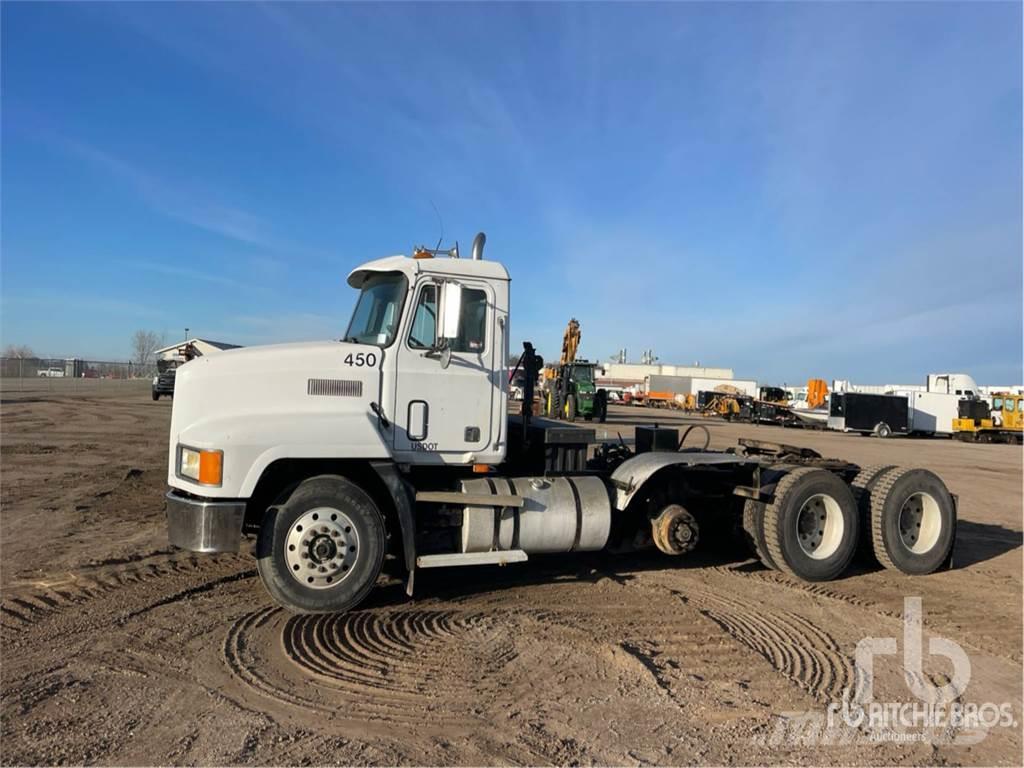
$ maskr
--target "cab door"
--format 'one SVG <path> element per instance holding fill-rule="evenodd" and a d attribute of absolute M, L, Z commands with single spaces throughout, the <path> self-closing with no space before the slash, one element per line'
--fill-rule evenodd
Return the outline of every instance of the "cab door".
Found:
<path fill-rule="evenodd" d="M 412 308 L 403 336 L 396 348 L 397 355 L 394 414 L 394 448 L 396 459 L 413 463 L 464 463 L 470 460 L 467 455 L 484 450 L 490 444 L 494 401 L 495 320 L 493 288 L 486 282 L 460 279 L 461 292 L 455 336 L 446 340 L 440 337 L 444 282 L 435 276 L 422 276 L 415 287 Z"/>

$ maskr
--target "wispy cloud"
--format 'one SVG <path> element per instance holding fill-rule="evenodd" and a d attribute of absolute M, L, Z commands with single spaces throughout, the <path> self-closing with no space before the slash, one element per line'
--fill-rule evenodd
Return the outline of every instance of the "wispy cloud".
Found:
<path fill-rule="evenodd" d="M 198 281 L 226 287 L 234 291 L 245 291 L 249 292 L 263 290 L 258 286 L 232 278 L 189 268 L 142 261 L 125 261 L 118 262 L 123 266 L 175 278 L 180 278 L 184 281 Z"/>
<path fill-rule="evenodd" d="M 347 318 L 309 312 L 287 312 L 263 315 L 237 315 L 226 318 L 221 327 L 207 332 L 212 336 L 247 345 L 287 342 L 325 340 L 340 337 Z"/>
<path fill-rule="evenodd" d="M 266 223 L 256 215 L 237 207 L 220 203 L 193 185 L 188 186 L 169 181 L 106 151 L 76 139 L 61 137 L 60 141 L 67 150 L 117 179 L 129 187 L 152 209 L 163 215 L 225 238 L 261 248 L 272 250 L 281 248 L 283 244 L 271 234 Z"/>
<path fill-rule="evenodd" d="M 60 309 L 119 316 L 146 318 L 162 318 L 164 314 L 159 308 L 135 302 L 96 296 L 65 294 L 42 294 L 11 296 L 4 295 L 3 307 L 21 306 L 35 308 L 41 311 Z"/>

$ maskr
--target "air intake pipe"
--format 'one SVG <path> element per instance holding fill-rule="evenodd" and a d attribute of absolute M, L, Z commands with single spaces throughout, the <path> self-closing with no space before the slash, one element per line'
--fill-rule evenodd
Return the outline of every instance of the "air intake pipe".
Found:
<path fill-rule="evenodd" d="M 483 250 L 486 240 L 486 234 L 480 231 L 475 237 L 472 244 L 472 260 L 482 260 Z"/>

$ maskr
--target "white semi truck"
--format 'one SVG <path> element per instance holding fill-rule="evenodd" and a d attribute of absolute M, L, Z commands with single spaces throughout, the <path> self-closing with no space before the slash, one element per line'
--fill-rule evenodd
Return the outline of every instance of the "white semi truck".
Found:
<path fill-rule="evenodd" d="M 731 524 L 766 566 L 811 581 L 834 579 L 846 569 L 863 535 L 883 566 L 914 574 L 926 574 L 951 563 L 956 527 L 956 501 L 939 478 L 926 470 L 885 466 L 865 469 L 798 448 L 746 440 L 726 451 L 711 450 L 690 445 L 673 430 L 638 427 L 636 451 L 616 442 L 592 449 L 594 431 L 531 417 L 532 384 L 542 362 L 524 342 L 527 390 L 521 416 L 508 416 L 509 274 L 500 263 L 483 259 L 484 234 L 474 239 L 472 259 L 425 249 L 365 263 L 351 272 L 347 282 L 360 293 L 343 340 L 244 348 L 190 361 L 178 369 L 170 432 L 167 513 L 170 543 L 197 552 L 237 551 L 243 538 L 254 535 L 258 572 L 272 598 L 296 612 L 340 612 L 356 606 L 374 586 L 386 556 L 403 567 L 410 596 L 418 568 L 523 562 L 535 554 L 653 547 L 675 557 L 697 547 L 702 525 Z"/>

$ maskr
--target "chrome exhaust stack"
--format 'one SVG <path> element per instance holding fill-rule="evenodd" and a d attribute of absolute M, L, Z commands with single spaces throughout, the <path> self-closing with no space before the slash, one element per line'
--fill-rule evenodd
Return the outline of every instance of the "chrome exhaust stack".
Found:
<path fill-rule="evenodd" d="M 475 237 L 473 241 L 471 254 L 472 260 L 482 260 L 483 250 L 486 240 L 486 234 L 480 231 Z"/>

